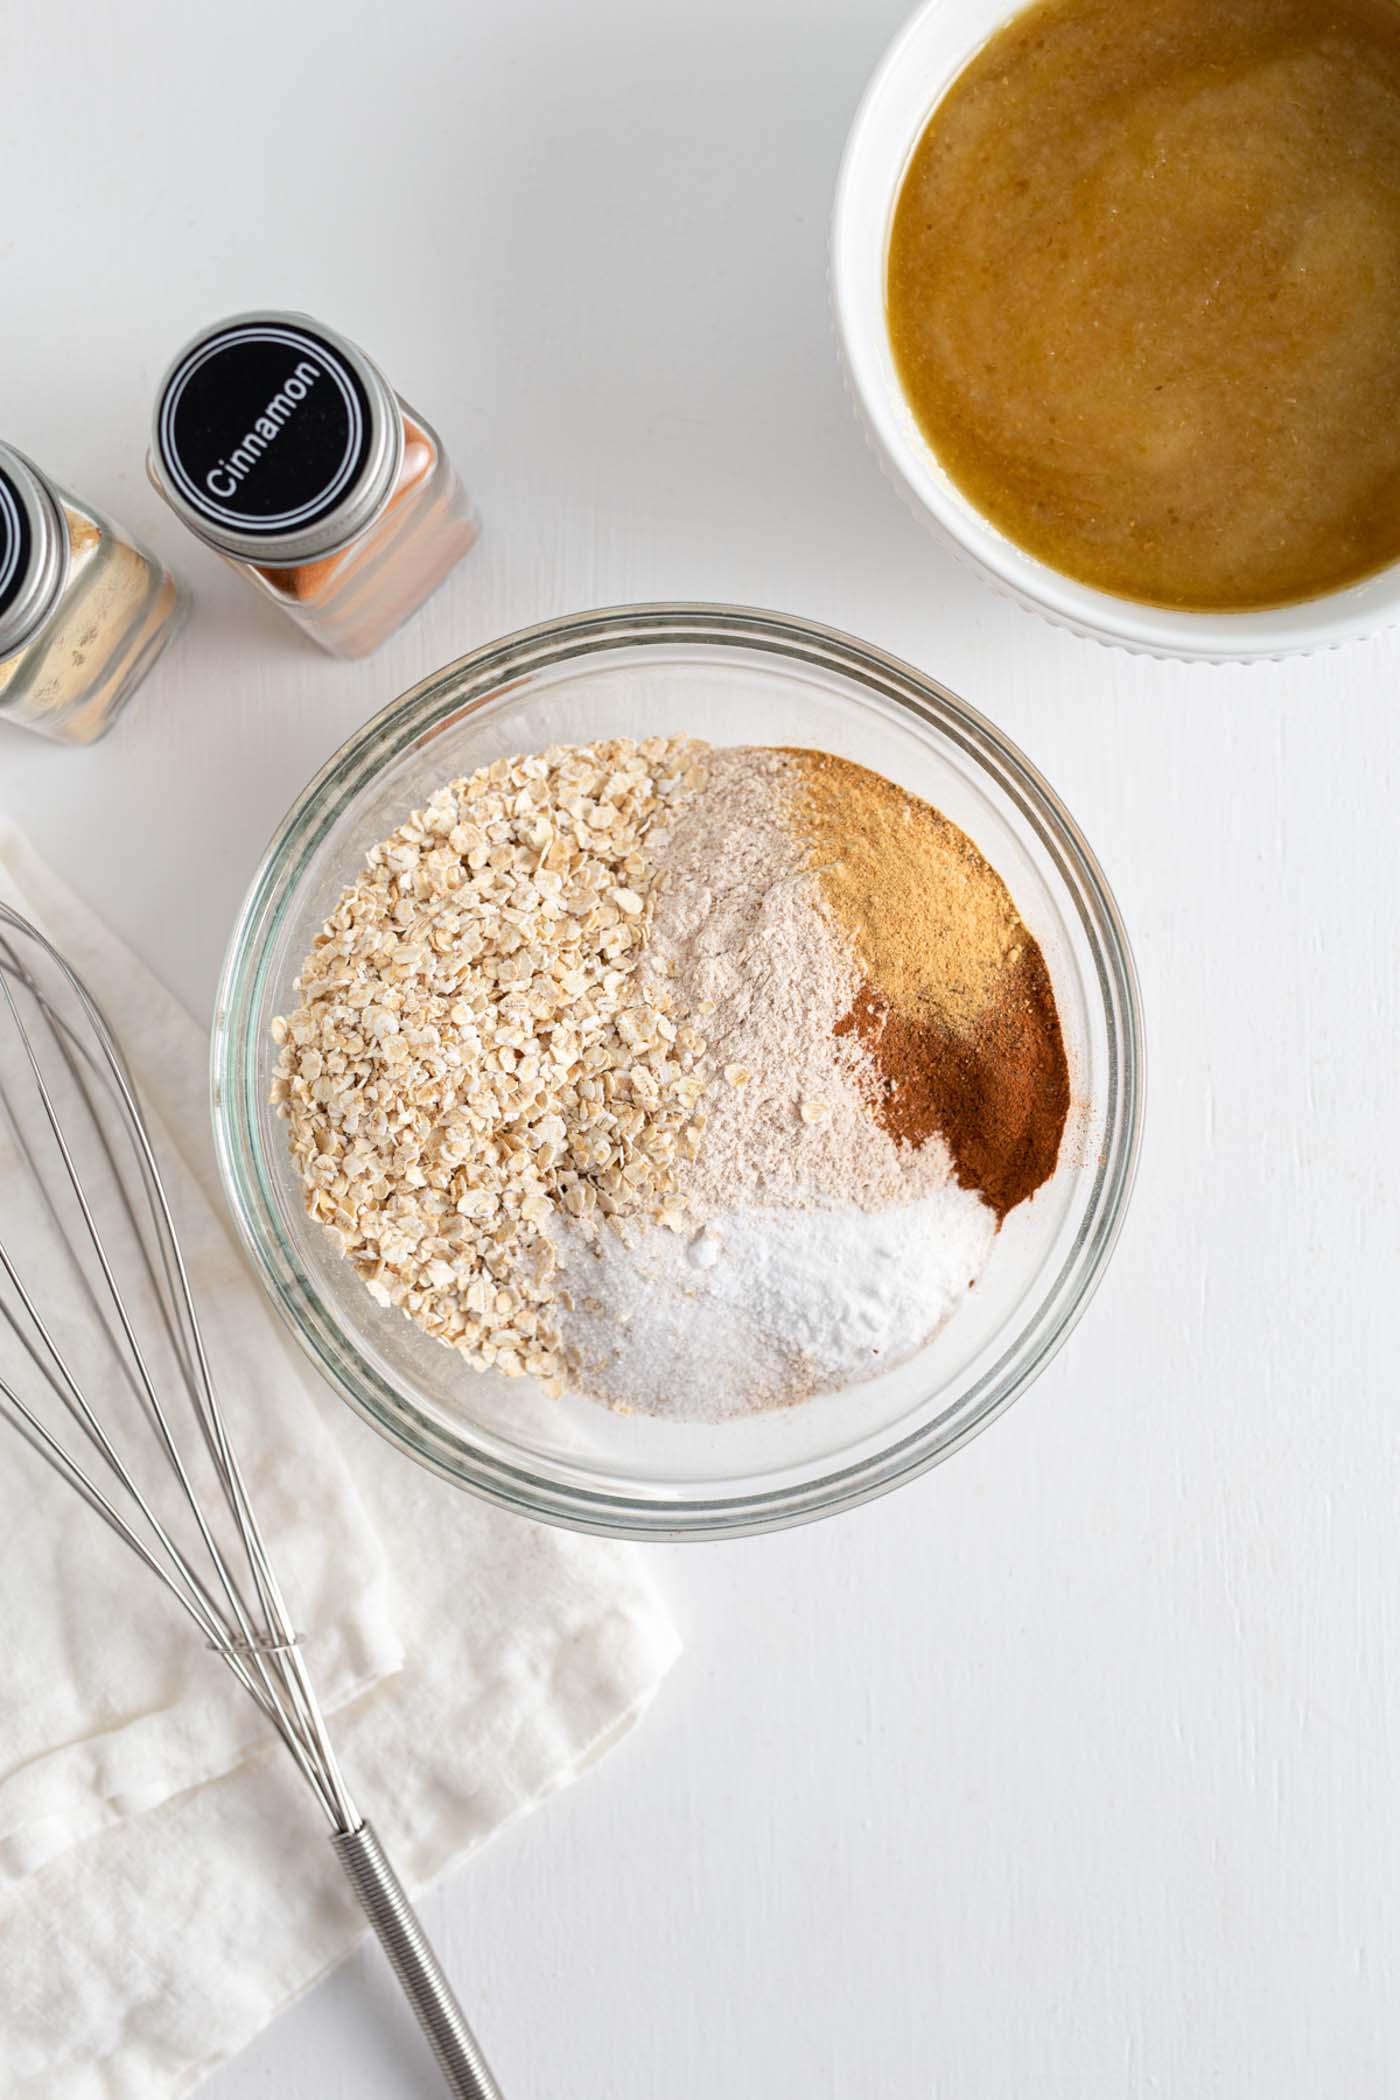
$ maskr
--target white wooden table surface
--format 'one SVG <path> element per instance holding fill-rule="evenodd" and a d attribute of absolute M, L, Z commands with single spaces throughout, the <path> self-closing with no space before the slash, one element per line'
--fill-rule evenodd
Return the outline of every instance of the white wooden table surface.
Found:
<path fill-rule="evenodd" d="M 1400 1141 L 1395 1052 L 1399 640 L 1243 673 L 1139 663 L 1052 632 L 981 591 L 927 541 L 884 484 L 847 412 L 829 335 L 824 286 L 828 205 L 845 126 L 903 1 L 431 0 L 198 0 L 5 0 L 0 427 L 58 476 L 146 531 L 197 586 L 197 616 L 114 740 L 81 756 L 0 731 L 0 805 L 196 1011 L 207 1012 L 229 923 L 267 834 L 311 771 L 371 710 L 466 647 L 552 613 L 633 598 L 727 598 L 807 613 L 891 646 L 983 706 L 1050 775 L 1103 857 L 1137 948 L 1150 1028 L 1149 1132 L 1130 1226 L 1088 1319 L 1031 1395 L 949 1467 L 853 1517 L 768 1541 L 652 1553 L 689 1647 L 649 1722 L 577 1787 L 504 1835 L 427 1908 L 512 2100 L 1029 2100 L 1382 2100 L 1400 2090 L 1396 1296 L 1400 1296 Z M 159 368 L 195 325 L 258 302 L 309 308 L 360 339 L 443 430 L 477 490 L 488 528 L 477 556 L 376 660 L 347 668 L 322 659 L 179 531 L 143 481 L 144 422 Z M 387 2100 L 436 2088 L 367 1956 L 320 1989 L 206 2088 L 210 2100 Z"/>

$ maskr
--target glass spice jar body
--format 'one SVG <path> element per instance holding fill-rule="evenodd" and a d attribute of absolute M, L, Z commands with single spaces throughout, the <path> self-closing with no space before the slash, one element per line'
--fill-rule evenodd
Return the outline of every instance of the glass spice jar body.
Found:
<path fill-rule="evenodd" d="M 465 492 L 431 424 L 397 395 L 362 351 L 334 332 L 300 314 L 260 313 L 237 316 L 196 337 L 173 363 L 158 396 L 148 467 L 153 483 L 184 522 L 330 653 L 344 658 L 373 651 L 419 608 L 475 543 L 480 529 Z"/>
<path fill-rule="evenodd" d="M 331 653 L 352 659 L 372 652 L 425 602 L 474 544 L 480 529 L 458 476 L 427 419 L 395 396 L 402 420 L 403 457 L 397 480 L 376 523 L 338 551 L 298 566 L 245 565 L 249 575 L 290 617 Z"/>
<path fill-rule="evenodd" d="M 91 744 L 110 729 L 141 680 L 183 623 L 188 601 L 174 578 L 158 561 L 97 510 L 68 494 L 13 448 L 0 444 L 0 721 L 15 723 L 61 743 Z"/>

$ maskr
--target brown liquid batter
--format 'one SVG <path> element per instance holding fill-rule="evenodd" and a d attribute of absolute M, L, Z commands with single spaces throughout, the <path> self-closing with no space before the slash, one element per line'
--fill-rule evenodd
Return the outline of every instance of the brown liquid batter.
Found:
<path fill-rule="evenodd" d="M 1180 609 L 1239 611 L 1301 601 L 1359 580 L 1400 559 L 1400 0 L 1042 0 L 995 36 L 948 91 L 917 147 L 895 211 L 888 274 L 888 318 L 899 376 L 921 428 L 953 482 L 1001 531 L 1053 567 L 1116 595 Z"/>

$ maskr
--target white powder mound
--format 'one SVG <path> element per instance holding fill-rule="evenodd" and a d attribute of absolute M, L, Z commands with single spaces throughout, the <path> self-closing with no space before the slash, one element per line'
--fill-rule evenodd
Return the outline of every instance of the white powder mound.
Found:
<path fill-rule="evenodd" d="M 557 1256 L 558 1320 L 573 1389 L 622 1408 L 692 1422 L 713 1422 L 795 1402 L 875 1375 L 915 1355 L 956 1310 L 988 1256 L 996 1232 L 996 1218 L 978 1195 L 950 1182 L 933 1194 L 871 1214 L 849 1205 L 721 1210 L 689 1236 L 639 1220 L 593 1234 L 562 1216 L 549 1225 Z"/>

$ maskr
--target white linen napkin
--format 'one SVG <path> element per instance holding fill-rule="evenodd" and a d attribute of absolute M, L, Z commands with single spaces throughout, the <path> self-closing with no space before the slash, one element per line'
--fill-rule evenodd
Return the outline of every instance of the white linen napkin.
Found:
<path fill-rule="evenodd" d="M 354 1945 L 363 1926 L 330 1854 L 319 1809 L 258 1715 L 124 1547 L 0 1424 L 0 1627 L 5 1649 L 0 1725 L 0 2059 L 6 2100 L 177 2100 Z M 0 829 L 0 893 L 41 926 L 88 980 L 120 1037 L 149 1112 L 159 1111 L 158 1143 L 239 1455 L 257 1468 L 252 1491 L 354 1790 L 408 1884 L 421 1887 L 493 1830 L 575 1776 L 642 1713 L 679 1644 L 633 1551 L 549 1530 L 480 1505 L 394 1454 L 295 1363 L 224 1231 L 207 1123 L 204 1036 L 157 983 L 50 874 L 13 832 Z M 0 1216 L 21 1186 L 0 1131 Z"/>

